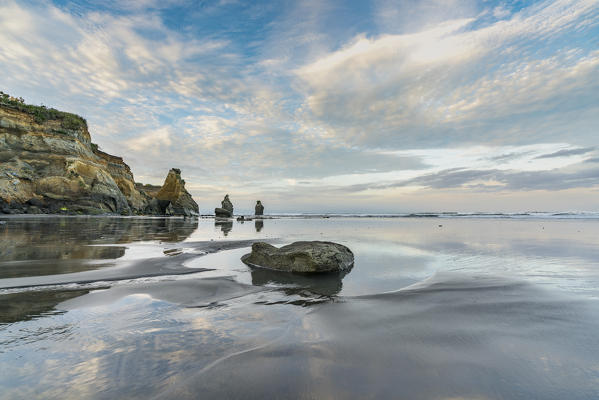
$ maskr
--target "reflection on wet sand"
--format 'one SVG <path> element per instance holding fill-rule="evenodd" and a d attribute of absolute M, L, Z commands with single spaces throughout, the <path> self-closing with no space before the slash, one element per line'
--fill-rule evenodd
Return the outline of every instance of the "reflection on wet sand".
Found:
<path fill-rule="evenodd" d="M 45 291 L 39 291 L 15 293 L 0 296 L 0 324 L 5 323 L 12 323 L 20 321 L 26 321 L 38 317 L 58 313 L 55 309 L 56 305 L 64 301 L 89 293 L 89 290 L 68 290 L 62 291 L 49 290 Z"/>
<path fill-rule="evenodd" d="M 262 219 L 256 219 L 255 222 L 255 228 L 256 232 L 260 232 L 263 228 L 264 227 L 264 223 Z"/>
<path fill-rule="evenodd" d="M 578 299 L 563 298 L 528 285 L 499 279 L 485 280 L 446 276 L 430 284 L 411 290 L 343 299 L 310 307 L 309 312 L 302 314 L 288 306 L 287 311 L 301 320 L 298 324 L 279 323 L 280 339 L 263 343 L 233 357 L 225 358 L 208 371 L 189 372 L 188 379 L 168 388 L 163 397 L 186 399 L 201 391 L 203 398 L 300 398 L 385 399 L 400 398 L 420 400 L 435 399 L 560 399 L 595 399 L 597 394 L 596 370 L 599 353 L 599 341 L 594 333 L 599 327 L 598 309 Z"/>
<path fill-rule="evenodd" d="M 307 291 L 313 294 L 324 296 L 336 296 L 341 290 L 343 285 L 342 281 L 344 277 L 349 272 L 329 273 L 315 275 L 283 272 L 260 268 L 251 268 L 252 284 L 258 286 L 273 285 L 281 285 L 285 286 L 284 290 L 289 294 Z"/>
<path fill-rule="evenodd" d="M 226 236 L 231 232 L 231 231 L 233 227 L 233 221 L 226 219 L 215 219 L 215 227 L 220 227 L 221 231 L 225 237 Z"/>
<path fill-rule="evenodd" d="M 168 242 L 178 242 L 188 237 L 197 229 L 198 219 L 165 218 L 53 217 L 21 218 L 8 218 L 0 231 L 0 279 L 30 276 L 62 274 L 92 270 L 112 264 L 89 262 L 93 260 L 108 260 L 120 258 L 125 254 L 125 247 L 113 245 L 140 241 L 157 240 Z"/>
<path fill-rule="evenodd" d="M 104 306 L 115 302 L 125 297 L 132 295 L 147 294 L 153 298 L 188 307 L 209 307 L 264 290 L 263 288 L 239 283 L 230 278 L 224 277 L 217 278 L 197 278 L 151 282 L 141 282 L 136 284 L 117 286 L 100 291 L 96 291 L 78 298 L 68 299 L 58 307 L 63 310 L 79 309 L 83 307 Z"/>
<path fill-rule="evenodd" d="M 219 225 L 209 219 L 199 219 L 200 229 L 184 242 L 166 245 L 157 241 L 170 236 L 186 238 L 187 221 L 162 221 L 156 228 L 144 227 L 143 220 L 128 228 L 106 221 L 104 234 L 97 219 L 89 218 L 86 223 L 67 222 L 68 226 L 43 227 L 21 225 L 21 230 L 0 224 L 0 239 L 9 245 L 10 256 L 1 245 L 3 272 L 56 267 L 57 275 L 0 279 L 0 348 L 0 397 L 9 399 L 82 398 L 197 398 L 200 392 L 202 399 L 240 398 L 249 399 L 281 398 L 532 399 L 597 399 L 599 347 L 599 292 L 598 251 L 599 221 L 543 221 L 543 230 L 536 221 L 443 220 L 443 230 L 431 219 L 282 219 L 268 222 L 268 234 L 257 234 L 259 224 Z M 316 277 L 249 268 L 238 260 L 256 240 L 272 240 L 279 244 L 315 238 L 344 242 L 356 253 L 356 265 L 348 275 Z M 156 242 L 127 245 L 127 254 L 106 268 L 69 274 L 59 274 L 92 256 L 110 258 L 118 254 L 129 240 L 151 240 Z M 30 253 L 15 244 L 19 239 L 31 247 Z"/>

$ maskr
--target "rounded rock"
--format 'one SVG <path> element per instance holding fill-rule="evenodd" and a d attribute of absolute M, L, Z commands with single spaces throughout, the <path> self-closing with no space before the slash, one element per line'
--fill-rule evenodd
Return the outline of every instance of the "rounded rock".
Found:
<path fill-rule="evenodd" d="M 244 263 L 252 267 L 258 267 L 281 271 L 307 273 L 315 273 L 348 271 L 353 267 L 354 261 L 354 256 L 350 249 L 338 243 L 321 241 L 300 241 L 278 248 L 267 243 L 259 242 L 253 244 L 251 253 L 244 255 L 241 259 Z"/>

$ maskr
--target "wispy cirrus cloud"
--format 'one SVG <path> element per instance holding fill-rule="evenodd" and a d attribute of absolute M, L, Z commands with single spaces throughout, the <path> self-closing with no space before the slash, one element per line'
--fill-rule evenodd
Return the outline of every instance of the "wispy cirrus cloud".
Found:
<path fill-rule="evenodd" d="M 553 153 L 548 154 L 544 154 L 537 157 L 536 158 L 540 159 L 547 158 L 568 157 L 577 155 L 581 155 L 588 154 L 596 149 L 593 147 L 589 147 L 587 148 L 583 148 L 565 149 L 557 151 Z"/>

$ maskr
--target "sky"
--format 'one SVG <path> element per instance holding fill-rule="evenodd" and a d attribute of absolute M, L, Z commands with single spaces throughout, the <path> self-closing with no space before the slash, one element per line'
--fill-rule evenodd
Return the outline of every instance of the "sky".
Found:
<path fill-rule="evenodd" d="M 599 211 L 599 0 L 501 1 L 470 0 L 250 1 L 224 0 L 58 0 L 52 1 L 0 0 L 0 90 L 35 104 L 43 104 L 86 117 L 93 140 L 104 151 L 124 157 L 139 182 L 161 184 L 170 168 L 180 168 L 187 187 L 206 214 L 228 193 L 238 212 L 250 212 L 259 198 L 269 212 L 335 212 L 390 213 L 440 211 Z"/>

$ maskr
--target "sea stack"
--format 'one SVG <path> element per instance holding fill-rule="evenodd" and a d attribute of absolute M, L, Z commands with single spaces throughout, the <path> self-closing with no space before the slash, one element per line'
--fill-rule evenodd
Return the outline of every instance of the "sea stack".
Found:
<path fill-rule="evenodd" d="M 215 215 L 216 217 L 220 217 L 229 218 L 233 216 L 233 205 L 230 200 L 228 194 L 226 194 L 222 202 L 221 203 L 221 208 L 215 208 Z"/>
<path fill-rule="evenodd" d="M 195 216 L 199 215 L 199 209 L 198 205 L 193 199 L 189 193 L 185 188 L 185 181 L 181 177 L 181 170 L 173 167 L 168 174 L 163 185 L 155 196 L 155 198 L 158 202 L 161 209 L 168 215 L 174 215 Z"/>
<path fill-rule="evenodd" d="M 258 200 L 255 206 L 255 215 L 263 215 L 264 211 L 264 207 L 261 202 L 262 201 Z"/>

